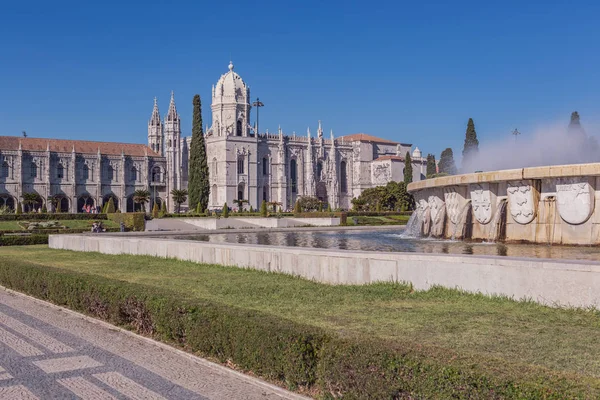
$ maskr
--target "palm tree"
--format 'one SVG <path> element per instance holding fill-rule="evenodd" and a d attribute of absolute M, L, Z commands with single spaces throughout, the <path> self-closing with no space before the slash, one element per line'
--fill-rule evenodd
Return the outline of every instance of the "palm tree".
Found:
<path fill-rule="evenodd" d="M 145 213 L 146 210 L 145 207 L 145 203 L 149 202 L 150 194 L 151 193 L 147 190 L 136 190 L 133 194 L 133 199 L 134 203 L 139 204 L 141 204 L 142 209 Z"/>
<path fill-rule="evenodd" d="M 240 199 L 238 200 L 233 200 L 233 202 L 237 204 L 238 208 L 238 212 L 242 212 L 243 211 L 243 207 L 245 203 L 248 203 L 248 200 L 244 200 Z"/>
<path fill-rule="evenodd" d="M 27 205 L 27 212 L 31 211 L 33 210 L 33 206 L 37 204 L 40 199 L 40 197 L 37 193 L 31 192 L 27 193 L 22 193 L 23 203 L 26 207 Z"/>
<path fill-rule="evenodd" d="M 181 212 L 180 211 L 180 205 L 186 201 L 187 199 L 188 191 L 184 189 L 180 190 L 174 188 L 171 192 L 172 197 L 173 201 L 177 204 L 177 213 Z"/>

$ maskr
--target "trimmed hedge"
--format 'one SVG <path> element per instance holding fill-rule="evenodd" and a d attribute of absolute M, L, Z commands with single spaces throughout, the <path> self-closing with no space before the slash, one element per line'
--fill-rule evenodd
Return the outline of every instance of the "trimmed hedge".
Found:
<path fill-rule="evenodd" d="M 119 223 L 123 222 L 127 230 L 140 231 L 145 231 L 145 213 L 141 212 L 137 212 L 135 213 L 113 213 L 107 214 L 109 220 Z"/>
<path fill-rule="evenodd" d="M 0 246 L 14 246 L 29 245 L 44 244 L 48 244 L 48 234 L 34 234 L 30 235 L 0 235 Z"/>
<path fill-rule="evenodd" d="M 412 343 L 388 342 L 382 339 L 341 336 L 336 333 L 253 310 L 243 309 L 207 300 L 186 298 L 180 294 L 162 289 L 38 265 L 23 261 L 9 265 L 0 264 L 0 284 L 10 288 L 93 316 L 216 359 L 223 363 L 230 362 L 242 369 L 267 379 L 283 382 L 292 390 L 301 387 L 326 399 L 408 399 L 417 398 L 492 399 L 511 398 L 536 399 L 599 398 L 600 386 L 597 379 L 554 372 L 540 367 L 519 366 L 490 358 L 477 359 L 458 355 L 449 350 L 419 346 Z"/>
<path fill-rule="evenodd" d="M 48 213 L 46 214 L 33 213 L 29 214 L 4 214 L 0 215 L 0 221 L 26 221 L 49 220 L 106 220 L 108 219 L 106 214 L 73 213 Z"/>
<path fill-rule="evenodd" d="M 0 236 L 8 234 L 15 234 L 13 233 L 22 234 L 69 234 L 86 233 L 91 231 L 91 226 L 88 228 L 58 228 L 38 229 L 26 230 L 28 229 L 20 230 L 6 230 L 0 231 Z M 118 232 L 121 230 L 118 228 L 104 228 L 106 232 Z"/>
<path fill-rule="evenodd" d="M 372 211 L 348 211 L 347 214 L 349 217 L 356 216 L 379 216 L 400 215 L 405 215 L 409 216 L 412 215 L 412 211 L 403 211 L 399 212 L 395 211 L 383 211 L 379 212 L 375 211 L 371 212 Z"/>

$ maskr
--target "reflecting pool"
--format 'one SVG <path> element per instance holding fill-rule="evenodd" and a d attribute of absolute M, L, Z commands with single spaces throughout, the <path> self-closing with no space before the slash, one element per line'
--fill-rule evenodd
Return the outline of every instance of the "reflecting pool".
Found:
<path fill-rule="evenodd" d="M 552 246 L 540 244 L 517 244 L 469 242 L 445 240 L 408 238 L 402 235 L 402 230 L 391 230 L 355 231 L 316 231 L 262 232 L 191 235 L 168 237 L 172 239 L 193 240 L 215 243 L 233 243 L 275 246 L 283 246 L 388 252 L 409 252 L 451 254 L 465 254 L 499 256 L 545 258 L 571 259 L 600 261 L 600 247 L 594 246 Z"/>

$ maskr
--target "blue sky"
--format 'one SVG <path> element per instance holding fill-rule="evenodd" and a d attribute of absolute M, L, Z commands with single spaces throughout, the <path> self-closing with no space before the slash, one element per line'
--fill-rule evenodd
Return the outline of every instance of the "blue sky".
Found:
<path fill-rule="evenodd" d="M 24 129 L 31 136 L 145 143 L 154 96 L 158 96 L 161 115 L 167 113 L 170 91 L 174 90 L 185 136 L 191 134 L 191 103 L 194 93 L 202 95 L 204 124 L 210 124 L 210 91 L 232 57 L 235 68 L 265 105 L 260 116 L 261 130 L 275 131 L 280 123 L 285 132 L 305 133 L 308 126 L 315 130 L 319 119 L 337 135 L 362 132 L 415 145 L 438 156 L 448 146 L 461 153 L 468 117 L 473 117 L 482 145 L 517 128 L 525 135 L 541 124 L 563 121 L 566 126 L 571 111 L 578 110 L 584 124 L 596 123 L 600 101 L 599 2 L 536 1 L 470 2 L 339 1 L 186 2 L 44 2 L 24 1 L 3 2 L 0 18 L 0 135 L 18 135 Z"/>

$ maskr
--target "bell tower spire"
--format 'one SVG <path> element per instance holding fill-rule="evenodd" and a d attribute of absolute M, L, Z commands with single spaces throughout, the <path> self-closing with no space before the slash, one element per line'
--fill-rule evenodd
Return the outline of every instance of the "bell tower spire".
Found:
<path fill-rule="evenodd" d="M 163 129 L 163 125 L 160 118 L 160 115 L 156 96 L 154 99 L 154 105 L 151 117 L 148 123 L 148 146 L 155 152 L 163 155 L 163 148 L 164 140 Z"/>
<path fill-rule="evenodd" d="M 167 160 L 167 193 L 169 193 L 175 189 L 180 189 L 181 185 L 180 173 L 181 159 L 180 145 L 181 139 L 181 134 L 180 117 L 177 111 L 174 96 L 174 92 L 172 91 L 168 112 L 164 120 L 165 143 L 164 144 L 164 155 Z M 167 201 L 167 205 L 171 202 Z"/>

